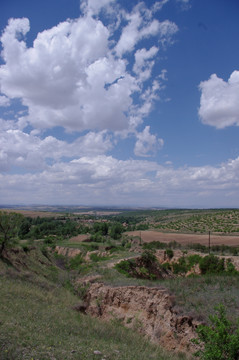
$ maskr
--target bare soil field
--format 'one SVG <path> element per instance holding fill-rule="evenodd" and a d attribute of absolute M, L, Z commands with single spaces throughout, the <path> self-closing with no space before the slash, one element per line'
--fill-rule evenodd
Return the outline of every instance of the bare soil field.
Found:
<path fill-rule="evenodd" d="M 203 245 L 208 245 L 208 241 L 209 237 L 208 234 L 198 235 L 193 234 L 165 233 L 152 230 L 148 230 L 144 231 L 136 231 L 126 232 L 130 236 L 141 236 L 142 242 L 147 242 L 158 241 L 167 243 L 175 241 L 183 245 L 191 244 L 194 243 L 194 244 L 199 243 Z M 221 235 L 217 235 L 211 234 L 210 239 L 211 246 L 215 245 L 219 245 L 238 246 L 239 244 L 239 236 Z"/>

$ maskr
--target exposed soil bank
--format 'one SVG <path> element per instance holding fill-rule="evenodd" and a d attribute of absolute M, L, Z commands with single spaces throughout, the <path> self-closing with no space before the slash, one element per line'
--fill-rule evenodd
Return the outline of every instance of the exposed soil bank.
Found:
<path fill-rule="evenodd" d="M 93 283 L 88 290 L 86 300 L 86 313 L 104 319 L 118 319 L 126 326 L 131 328 L 147 336 L 152 341 L 159 344 L 168 350 L 177 352 L 192 353 L 197 350 L 193 343 L 192 345 L 191 339 L 195 338 L 196 334 L 195 330 L 199 322 L 193 319 L 189 316 L 179 315 L 173 305 L 173 299 L 167 291 L 162 289 L 139 286 L 111 287 L 98 283 Z"/>

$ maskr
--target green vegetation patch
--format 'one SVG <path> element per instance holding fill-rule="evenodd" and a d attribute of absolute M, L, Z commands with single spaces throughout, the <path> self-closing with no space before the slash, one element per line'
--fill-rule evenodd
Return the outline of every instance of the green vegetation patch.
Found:
<path fill-rule="evenodd" d="M 157 260 L 153 252 L 149 250 L 145 250 L 140 257 L 121 261 L 121 262 L 115 265 L 115 269 L 128 277 L 143 279 L 154 280 L 160 279 L 169 276 L 169 270 L 161 266 Z"/>
<path fill-rule="evenodd" d="M 202 360 L 237 360 L 239 357 L 239 324 L 237 324 L 237 327 L 233 326 L 226 316 L 225 307 L 221 304 L 215 307 L 216 314 L 210 316 L 210 325 L 199 325 L 197 329 L 197 333 L 199 338 L 194 340 L 194 343 L 201 345 L 201 349 L 194 354 Z"/>

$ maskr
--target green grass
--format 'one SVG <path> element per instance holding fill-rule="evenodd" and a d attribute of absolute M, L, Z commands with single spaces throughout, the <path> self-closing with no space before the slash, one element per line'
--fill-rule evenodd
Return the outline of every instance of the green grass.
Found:
<path fill-rule="evenodd" d="M 0 277 L 0 311 L 1 315 L 0 324 L 0 359 L 5 360 L 35 359 L 42 360 L 55 359 L 60 360 L 67 359 L 100 359 L 104 358 L 111 359 L 134 360 L 163 359 L 178 359 L 175 355 L 171 357 L 163 352 L 160 348 L 149 343 L 140 336 L 125 328 L 119 323 L 115 321 L 107 323 L 80 313 L 72 309 L 75 304 L 79 303 L 79 299 L 64 288 L 51 284 L 47 289 L 37 283 L 29 283 L 26 278 L 13 273 Z M 97 350 L 103 354 L 99 357 L 93 353 Z"/>

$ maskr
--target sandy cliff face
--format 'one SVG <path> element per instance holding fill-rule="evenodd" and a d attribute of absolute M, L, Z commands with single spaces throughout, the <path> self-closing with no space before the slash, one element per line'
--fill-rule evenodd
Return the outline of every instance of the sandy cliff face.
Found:
<path fill-rule="evenodd" d="M 90 286 L 86 300 L 86 311 L 89 315 L 100 317 L 104 319 L 119 319 L 125 325 L 148 336 L 151 341 L 161 344 L 165 348 L 172 351 L 191 353 L 196 350 L 195 345 L 191 344 L 191 339 L 196 337 L 195 330 L 198 323 L 188 316 L 179 315 L 173 308 L 172 298 L 167 291 L 161 289 L 137 286 L 115 287 L 115 288 L 96 283 Z"/>

